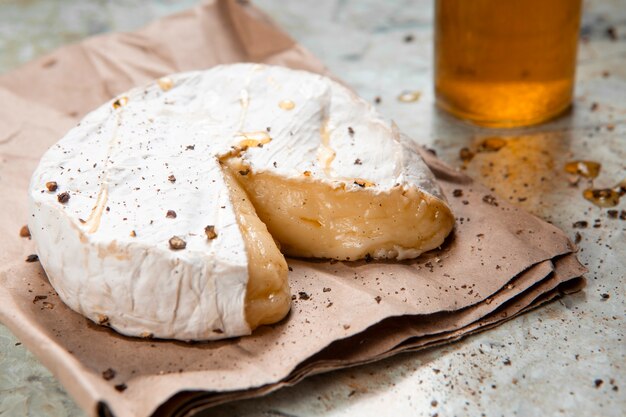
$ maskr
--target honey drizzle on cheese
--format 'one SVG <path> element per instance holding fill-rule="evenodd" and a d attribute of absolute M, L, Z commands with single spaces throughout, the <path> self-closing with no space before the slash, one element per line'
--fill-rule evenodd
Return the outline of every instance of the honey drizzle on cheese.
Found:
<path fill-rule="evenodd" d="M 279 108 L 280 108 L 284 110 L 289 111 L 295 108 L 295 104 L 293 101 L 289 100 L 283 100 L 278 103 Z"/>
<path fill-rule="evenodd" d="M 250 100 L 249 95 L 247 89 L 246 90 L 245 88 L 241 90 L 240 95 L 240 102 L 242 110 L 240 115 L 239 126 L 238 130 L 242 130 L 245 122 L 245 118 L 246 118 Z M 249 82 L 249 77 L 248 80 Z"/>
<path fill-rule="evenodd" d="M 84 224 L 84 226 L 90 234 L 96 233 L 100 225 L 103 213 L 108 201 L 108 183 L 110 161 L 111 153 L 117 142 L 117 134 L 118 128 L 122 123 L 122 110 L 118 110 L 122 107 L 113 107 L 117 110 L 116 121 L 113 133 L 109 142 L 104 165 L 102 172 L 102 180 L 96 202 Z M 128 101 L 127 99 L 124 104 Z"/>
<path fill-rule="evenodd" d="M 86 219 L 86 224 L 89 226 L 88 233 L 94 233 L 98 230 L 103 212 L 108 200 L 108 182 L 103 182 L 99 191 L 97 199 L 96 204 L 93 208 L 87 220 Z"/>
<path fill-rule="evenodd" d="M 167 91 L 171 89 L 174 85 L 173 81 L 171 78 L 167 77 L 162 77 L 157 80 L 157 83 L 159 87 L 162 91 Z"/>
<path fill-rule="evenodd" d="M 253 132 L 241 132 L 236 135 L 243 138 L 237 145 L 239 148 L 243 148 L 258 147 L 269 143 L 272 139 L 269 134 L 265 131 L 257 131 Z"/>
<path fill-rule="evenodd" d="M 318 161 L 322 167 L 324 171 L 327 176 L 332 176 L 331 171 L 331 165 L 336 156 L 336 152 L 330 147 L 330 133 L 328 129 L 328 118 L 325 118 L 321 125 L 320 130 L 321 143 L 318 149 L 317 156 Z"/>
<path fill-rule="evenodd" d="M 244 125 L 248 110 L 250 101 L 250 98 L 248 90 L 251 82 L 253 73 L 262 69 L 262 65 L 254 65 L 250 70 L 245 80 L 245 84 L 243 88 L 240 92 L 240 98 L 241 112 L 238 127 L 239 131 L 243 130 Z"/>

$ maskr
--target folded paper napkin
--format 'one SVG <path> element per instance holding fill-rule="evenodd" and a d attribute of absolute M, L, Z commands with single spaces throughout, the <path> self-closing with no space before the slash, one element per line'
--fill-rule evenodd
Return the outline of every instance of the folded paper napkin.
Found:
<path fill-rule="evenodd" d="M 437 160 L 430 152 L 418 149 L 436 176 L 457 217 L 456 229 L 441 248 L 408 262 L 333 262 L 289 260 L 291 290 L 296 296 L 290 315 L 279 324 L 262 327 L 248 337 L 216 342 L 189 344 L 180 342 L 129 338 L 94 324 L 65 307 L 54 292 L 39 264 L 23 262 L 34 249 L 32 241 L 19 237 L 19 229 L 27 221 L 26 192 L 30 176 L 43 152 L 65 134 L 83 115 L 115 95 L 166 74 L 233 62 L 256 61 L 327 74 L 322 63 L 273 25 L 255 7 L 228 0 L 214 0 L 183 13 L 164 18 L 137 32 L 99 36 L 60 49 L 0 78 L 0 157 L 0 194 L 5 199 L 0 208 L 0 231 L 4 237 L 0 255 L 0 318 L 51 370 L 89 415 L 116 416 L 182 415 L 224 402 L 259 395 L 293 384 L 309 375 L 376 360 L 401 352 L 446 343 L 501 323 L 564 293 L 581 288 L 584 269 L 575 258 L 573 245 L 559 229 L 494 197 L 487 189 Z"/>

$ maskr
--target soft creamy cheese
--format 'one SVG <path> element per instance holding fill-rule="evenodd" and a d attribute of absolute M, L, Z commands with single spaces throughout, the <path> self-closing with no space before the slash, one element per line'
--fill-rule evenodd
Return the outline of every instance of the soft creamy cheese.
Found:
<path fill-rule="evenodd" d="M 282 252 L 288 255 L 302 257 L 320 257 L 341 260 L 356 260 L 368 257 L 375 259 L 408 259 L 441 245 L 454 223 L 444 202 L 422 191 L 414 186 L 396 186 L 383 193 L 370 190 L 374 187 L 366 185 L 357 189 L 331 186 L 308 176 L 300 180 L 288 179 L 266 172 L 253 174 L 251 169 L 247 169 L 239 158 L 228 160 L 228 165 L 248 193 L 260 218 L 267 226 L 272 236 L 280 242 Z M 236 175 L 247 170 L 251 171 L 245 175 Z"/>
<path fill-rule="evenodd" d="M 280 320 L 289 310 L 286 264 L 273 239 L 278 240 L 289 254 L 340 259 L 412 257 L 441 244 L 453 225 L 453 218 L 429 170 L 416 153 L 405 146 L 396 126 L 382 118 L 375 109 L 344 87 L 322 76 L 278 67 L 249 64 L 238 64 L 171 76 L 121 95 L 93 112 L 46 153 L 30 182 L 31 217 L 29 224 L 42 263 L 52 284 L 68 306 L 98 323 L 108 325 L 127 335 L 210 340 L 249 334 L 255 326 Z M 54 180 L 59 188 L 50 192 L 45 185 Z"/>
<path fill-rule="evenodd" d="M 248 259 L 248 281 L 246 291 L 245 310 L 246 320 L 253 329 L 262 324 L 271 324 L 280 320 L 289 312 L 291 295 L 288 284 L 288 267 L 285 259 L 278 248 L 272 236 L 257 215 L 255 210 L 246 193 L 235 179 L 235 173 L 224 171 L 225 177 L 242 235 L 243 235 Z"/>

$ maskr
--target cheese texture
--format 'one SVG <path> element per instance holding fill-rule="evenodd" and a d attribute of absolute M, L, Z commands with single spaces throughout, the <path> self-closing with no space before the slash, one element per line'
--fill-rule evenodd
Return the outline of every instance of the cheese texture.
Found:
<path fill-rule="evenodd" d="M 453 217 L 428 168 L 393 124 L 383 119 L 374 108 L 341 85 L 319 75 L 277 67 L 237 63 L 204 71 L 173 75 L 123 94 L 91 113 L 45 154 L 32 178 L 30 188 L 31 216 L 29 225 L 42 264 L 59 296 L 69 307 L 98 323 L 109 325 L 123 334 L 187 340 L 212 340 L 249 334 L 258 325 L 276 322 L 287 314 L 290 303 L 286 262 L 280 250 L 289 255 L 354 260 L 366 257 L 399 259 L 410 258 L 440 245 L 453 226 Z M 54 180 L 57 189 L 45 187 Z"/>

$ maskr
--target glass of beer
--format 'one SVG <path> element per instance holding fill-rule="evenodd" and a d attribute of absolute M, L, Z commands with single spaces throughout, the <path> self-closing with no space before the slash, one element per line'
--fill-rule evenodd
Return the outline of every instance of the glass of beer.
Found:
<path fill-rule="evenodd" d="M 488 127 L 512 127 L 536 124 L 557 116 L 567 110 L 571 105 L 575 75 L 577 45 L 582 0 L 436 0 L 435 13 L 435 87 L 437 105 L 457 117 Z"/>

